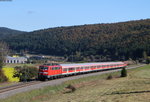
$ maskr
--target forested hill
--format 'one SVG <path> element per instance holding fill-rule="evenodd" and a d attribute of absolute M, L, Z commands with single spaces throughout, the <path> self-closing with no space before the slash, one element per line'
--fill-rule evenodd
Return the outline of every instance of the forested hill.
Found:
<path fill-rule="evenodd" d="M 81 60 L 94 60 L 98 61 L 115 60 L 123 60 L 131 58 L 134 59 L 142 58 L 144 52 L 150 55 L 150 19 L 145 19 L 147 20 L 142 20 L 125 22 L 106 24 L 101 24 L 85 25 L 79 26 L 61 27 L 46 29 L 31 32 L 13 37 L 8 38 L 4 40 L 8 43 L 11 48 L 17 51 L 23 50 L 27 50 L 27 51 L 36 53 L 53 55 L 68 56 L 74 55 L 74 59 Z"/>
<path fill-rule="evenodd" d="M 0 27 L 0 39 L 5 37 L 17 35 L 15 34 L 21 34 L 25 33 L 25 32 L 11 29 L 3 27 Z"/>

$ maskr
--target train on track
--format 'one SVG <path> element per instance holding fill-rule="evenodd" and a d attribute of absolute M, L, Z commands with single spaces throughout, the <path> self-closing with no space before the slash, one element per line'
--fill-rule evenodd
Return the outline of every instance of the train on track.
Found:
<path fill-rule="evenodd" d="M 38 79 L 41 80 L 51 79 L 60 77 L 65 76 L 74 75 L 86 73 L 90 72 L 94 72 L 98 71 L 111 69 L 122 68 L 127 66 L 127 63 L 121 62 L 101 62 L 97 63 L 84 63 L 68 64 L 61 64 L 53 63 L 41 65 L 39 66 Z"/>

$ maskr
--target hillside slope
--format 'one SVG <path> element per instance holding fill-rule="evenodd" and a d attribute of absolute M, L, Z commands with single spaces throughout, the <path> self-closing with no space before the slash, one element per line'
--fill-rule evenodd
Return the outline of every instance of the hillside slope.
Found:
<path fill-rule="evenodd" d="M 36 31 L 27 33 L 13 37 L 9 37 L 6 39 L 4 39 L 10 46 L 13 49 L 17 51 L 23 50 L 27 50 L 27 51 L 36 53 L 45 54 L 67 56 L 74 55 L 74 60 L 93 59 L 98 59 L 98 61 L 119 60 L 123 60 L 131 58 L 134 59 L 142 58 L 143 56 L 143 52 L 146 52 L 148 56 L 149 54 L 150 56 L 150 19 L 145 19 L 147 20 L 143 20 L 124 22 L 108 24 L 99 24 L 85 25 L 79 26 L 61 27 L 46 29 Z"/>
<path fill-rule="evenodd" d="M 20 34 L 25 33 L 25 32 L 11 29 L 3 27 L 0 27 L 0 39 L 10 36 L 15 36 L 13 35 Z"/>

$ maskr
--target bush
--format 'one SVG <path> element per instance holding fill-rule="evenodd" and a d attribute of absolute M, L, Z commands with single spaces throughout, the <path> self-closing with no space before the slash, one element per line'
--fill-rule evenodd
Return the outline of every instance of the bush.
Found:
<path fill-rule="evenodd" d="M 122 68 L 121 73 L 121 77 L 126 77 L 127 76 L 127 72 L 125 68 Z"/>
<path fill-rule="evenodd" d="M 15 66 L 16 72 L 14 75 L 14 77 L 19 77 L 20 79 L 20 81 L 30 81 L 36 78 L 37 78 L 38 72 L 37 68 L 36 67 L 26 66 L 17 66 L 16 68 Z"/>
<path fill-rule="evenodd" d="M 4 82 L 8 80 L 6 76 L 4 74 L 2 69 L 0 69 L 0 82 Z"/>
<path fill-rule="evenodd" d="M 150 59 L 149 56 L 146 60 L 146 64 L 150 64 Z"/>
<path fill-rule="evenodd" d="M 65 92 L 66 93 L 71 93 L 75 91 L 76 89 L 74 86 L 69 84 L 66 88 L 65 86 L 66 89 L 70 89 Z"/>
<path fill-rule="evenodd" d="M 107 77 L 107 80 L 111 80 L 113 77 L 114 76 L 110 75 Z"/>
<path fill-rule="evenodd" d="M 16 78 L 13 77 L 15 72 L 16 72 L 14 68 L 2 68 L 3 71 L 5 76 L 7 77 L 9 82 L 18 82 L 19 80 L 20 79 L 16 77 Z"/>

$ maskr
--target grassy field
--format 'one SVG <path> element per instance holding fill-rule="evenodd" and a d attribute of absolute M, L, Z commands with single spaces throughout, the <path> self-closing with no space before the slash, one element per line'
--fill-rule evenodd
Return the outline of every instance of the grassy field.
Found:
<path fill-rule="evenodd" d="M 107 78 L 110 74 L 106 74 L 97 76 L 88 77 L 70 81 L 68 81 L 62 84 L 62 85 L 46 87 L 42 89 L 35 90 L 28 92 L 22 93 L 3 100 L 0 100 L 0 102 L 150 102 L 150 65 L 147 65 L 147 66 L 135 69 L 128 70 L 128 77 L 123 78 L 119 78 L 120 74 L 120 72 L 111 73 L 114 78 L 110 80 L 107 80 Z M 74 85 L 72 86 L 76 87 L 76 91 L 71 93 L 64 93 L 64 89 L 68 84 Z"/>

